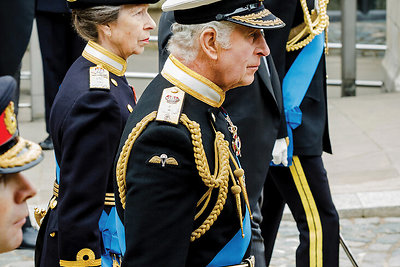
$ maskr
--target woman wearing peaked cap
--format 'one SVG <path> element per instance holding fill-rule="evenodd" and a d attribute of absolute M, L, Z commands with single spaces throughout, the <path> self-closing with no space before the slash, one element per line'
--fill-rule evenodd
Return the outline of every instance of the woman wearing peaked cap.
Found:
<path fill-rule="evenodd" d="M 68 0 L 68 5 L 72 10 L 72 19 L 76 30 L 88 43 L 82 54 L 69 69 L 61 85 L 54 102 L 50 116 L 50 129 L 53 140 L 56 160 L 58 166 L 53 195 L 50 201 L 46 216 L 42 220 L 35 255 L 35 264 L 42 267 L 67 266 L 110 266 L 118 264 L 122 249 L 115 234 L 115 208 L 112 182 L 113 172 L 113 163 L 119 140 L 126 121 L 135 104 L 135 94 L 125 77 L 128 56 L 141 53 L 149 42 L 150 32 L 156 25 L 148 13 L 148 5 L 158 0 Z"/>
<path fill-rule="evenodd" d="M 118 213 L 125 225 L 126 249 L 122 263 L 122 267 L 137 266 L 189 267 L 220 266 L 255 266 L 250 253 L 251 227 L 249 203 L 243 178 L 243 172 L 237 159 L 240 155 L 240 140 L 237 136 L 236 128 L 222 107 L 228 90 L 252 83 L 262 57 L 270 54 L 261 29 L 272 27 L 280 27 L 284 24 L 263 7 L 262 2 L 254 0 L 190 1 L 167 1 L 163 6 L 174 12 L 177 23 L 172 26 L 172 36 L 169 43 L 170 55 L 161 71 L 145 90 L 127 123 L 121 139 L 116 168 L 116 181 L 119 191 L 116 195 L 116 204 Z"/>
<path fill-rule="evenodd" d="M 14 112 L 14 104 L 11 100 L 16 86 L 15 80 L 10 76 L 2 76 L 0 79 L 0 174 L 0 239 L 0 253 L 12 250 L 18 247 L 22 241 L 22 232 L 21 228 L 24 224 L 28 215 L 28 210 L 26 200 L 34 196 L 37 193 L 30 183 L 20 172 L 36 165 L 43 159 L 42 152 L 40 146 L 19 136 L 18 131 L 16 116 Z"/>

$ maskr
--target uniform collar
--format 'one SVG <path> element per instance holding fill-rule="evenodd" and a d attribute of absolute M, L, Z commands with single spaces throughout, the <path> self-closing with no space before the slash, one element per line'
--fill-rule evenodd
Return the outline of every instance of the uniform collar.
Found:
<path fill-rule="evenodd" d="M 225 92 L 218 86 L 203 76 L 193 71 L 184 65 L 179 61 L 172 55 L 170 55 L 165 64 L 161 73 L 163 77 L 173 84 L 192 96 L 199 100 L 208 104 L 214 107 L 220 107 L 225 99 Z"/>
<path fill-rule="evenodd" d="M 126 61 L 122 58 L 109 51 L 103 47 L 93 41 L 89 41 L 84 50 L 82 56 L 91 62 L 95 64 L 100 65 L 107 70 L 112 73 L 118 76 L 124 76 L 127 66 Z"/>

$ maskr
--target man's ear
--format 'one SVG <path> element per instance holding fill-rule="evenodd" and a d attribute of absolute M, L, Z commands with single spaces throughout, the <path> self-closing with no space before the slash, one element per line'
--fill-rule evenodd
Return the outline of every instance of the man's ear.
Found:
<path fill-rule="evenodd" d="M 201 34 L 199 39 L 201 48 L 205 54 L 206 55 L 210 58 L 214 60 L 218 60 L 218 44 L 216 40 L 217 33 L 216 33 L 215 29 L 211 28 L 206 28 Z"/>

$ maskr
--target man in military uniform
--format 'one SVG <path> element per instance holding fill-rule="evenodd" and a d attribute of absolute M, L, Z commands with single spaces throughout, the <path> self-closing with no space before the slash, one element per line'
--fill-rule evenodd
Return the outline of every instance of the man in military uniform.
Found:
<path fill-rule="evenodd" d="M 270 168 L 270 176 L 264 187 L 264 196 L 262 233 L 265 241 L 267 264 L 270 260 L 273 247 L 285 201 L 287 203 L 296 221 L 300 234 L 300 243 L 296 253 L 296 266 L 338 266 L 339 238 L 339 218 L 331 197 L 327 176 L 321 157 L 323 151 L 331 153 L 331 148 L 328 130 L 326 79 L 326 69 L 324 49 L 325 36 L 328 24 L 328 18 L 326 14 L 328 0 L 322 0 L 314 1 L 296 0 L 281 1 L 277 0 L 268 0 L 264 3 L 273 13 L 278 15 L 286 23 L 287 27 L 273 32 L 266 36 L 282 83 L 282 91 L 290 141 L 288 153 L 292 158 L 292 165 L 288 168 L 279 166 Z"/>
<path fill-rule="evenodd" d="M 254 76 L 254 82 L 249 85 L 236 88 L 227 92 L 225 101 L 223 105 L 229 114 L 232 120 L 238 128 L 238 132 L 242 144 L 241 157 L 240 159 L 242 166 L 246 173 L 247 180 L 246 184 L 253 218 L 251 222 L 252 232 L 251 252 L 256 258 L 256 267 L 265 267 L 264 245 L 259 224 L 262 220 L 259 204 L 259 200 L 269 167 L 268 163 L 272 160 L 277 164 L 287 160 L 286 152 L 288 148 L 284 137 L 287 137 L 286 124 L 284 116 L 280 82 L 271 55 L 267 55 L 261 59 L 259 68 Z M 161 71 L 168 56 L 167 44 L 171 36 L 171 26 L 175 21 L 173 12 L 164 12 L 161 16 L 159 24 L 158 38 L 159 50 L 159 67 Z M 265 28 L 264 34 L 268 35 L 271 29 Z"/>
<path fill-rule="evenodd" d="M 229 1 L 167 1 L 163 5 L 164 10 L 173 10 L 177 23 L 173 26 L 169 49 L 171 53 L 161 72 L 145 90 L 127 123 L 122 139 L 116 168 L 118 191 L 116 199 L 117 211 L 125 225 L 126 251 L 122 266 L 252 266 L 249 259 L 250 227 L 250 214 L 243 174 L 238 158 L 241 146 L 237 133 L 238 129 L 232 122 L 223 106 L 226 93 L 229 89 L 251 84 L 262 57 L 270 54 L 260 29 L 283 26 L 282 22 L 263 7 L 262 2 L 253 0 Z"/>
<path fill-rule="evenodd" d="M 21 228 L 29 218 L 28 213 L 27 200 L 35 195 L 36 191 L 30 182 L 24 176 L 21 172 L 36 165 L 44 158 L 40 146 L 19 136 L 16 114 L 14 112 L 14 103 L 12 99 L 16 85 L 16 81 L 10 76 L 1 76 L 0 79 L 0 209 L 1 213 L 0 220 L 0 253 L 12 250 L 20 246 L 23 239 L 23 232 Z"/>

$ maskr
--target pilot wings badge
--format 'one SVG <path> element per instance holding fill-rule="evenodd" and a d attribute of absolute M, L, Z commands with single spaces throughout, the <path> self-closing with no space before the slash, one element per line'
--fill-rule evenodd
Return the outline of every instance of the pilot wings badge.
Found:
<path fill-rule="evenodd" d="M 166 154 L 162 154 L 159 156 L 154 156 L 147 162 L 155 164 L 161 164 L 162 167 L 165 167 L 165 165 L 172 165 L 177 166 L 179 165 L 176 159 L 172 157 L 168 157 Z"/>

